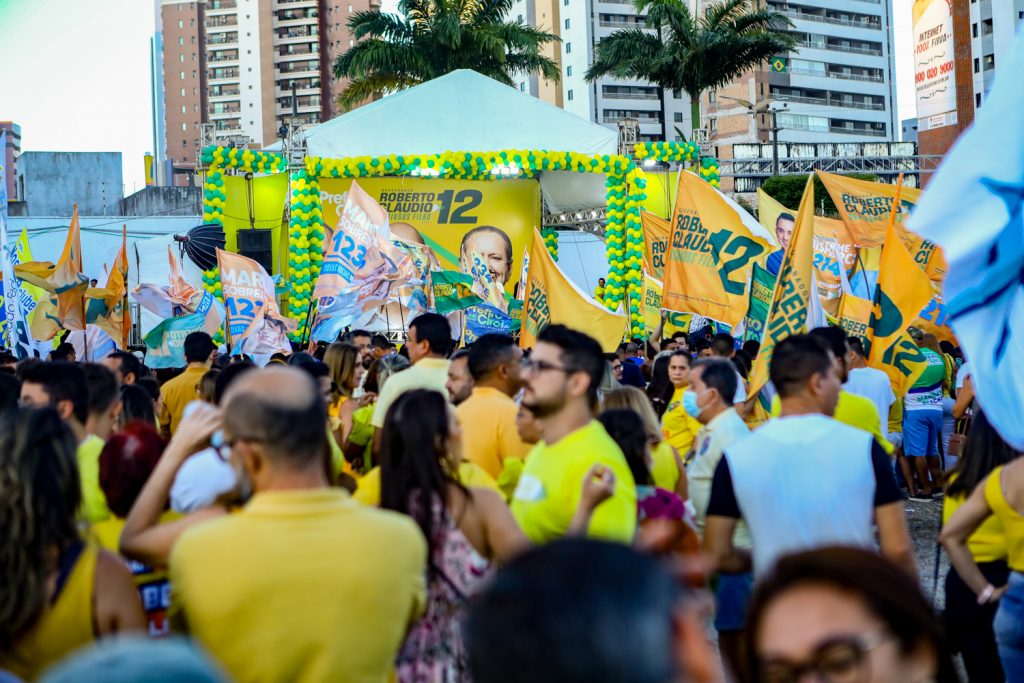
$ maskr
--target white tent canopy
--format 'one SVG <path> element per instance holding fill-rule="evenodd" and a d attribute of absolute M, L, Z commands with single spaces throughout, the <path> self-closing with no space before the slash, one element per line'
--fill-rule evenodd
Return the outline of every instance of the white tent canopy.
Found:
<path fill-rule="evenodd" d="M 448 151 L 548 150 L 592 155 L 617 153 L 617 135 L 615 131 L 589 121 L 474 71 L 462 69 L 386 97 L 306 130 L 304 134 L 308 155 L 331 158 L 396 155 L 439 154 Z M 604 204 L 604 179 L 602 175 L 567 172 L 547 172 L 541 175 L 542 190 L 548 210 L 553 212 L 593 208 Z M 269 149 L 280 149 L 279 143 Z"/>

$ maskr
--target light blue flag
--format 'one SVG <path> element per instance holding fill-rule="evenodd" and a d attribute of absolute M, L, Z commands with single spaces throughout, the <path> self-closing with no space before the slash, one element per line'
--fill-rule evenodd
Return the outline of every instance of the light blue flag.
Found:
<path fill-rule="evenodd" d="M 943 293 L 952 326 L 968 358 L 977 399 L 1000 434 L 1017 449 L 1024 449 L 1024 260 L 1024 89 L 1020 81 L 1024 68 L 1024 38 L 1019 34 L 1011 51 L 998 68 L 993 87 L 983 107 L 978 110 L 974 124 L 960 139 L 930 182 L 907 227 L 942 246 L 950 265 Z"/>
<path fill-rule="evenodd" d="M 194 332 L 207 332 L 207 317 L 215 308 L 223 318 L 223 306 L 207 291 L 203 295 L 194 313 L 165 320 L 152 329 L 143 339 L 147 347 L 146 356 L 146 365 L 154 369 L 169 368 L 181 368 L 187 365 L 183 348 L 185 337 Z"/>

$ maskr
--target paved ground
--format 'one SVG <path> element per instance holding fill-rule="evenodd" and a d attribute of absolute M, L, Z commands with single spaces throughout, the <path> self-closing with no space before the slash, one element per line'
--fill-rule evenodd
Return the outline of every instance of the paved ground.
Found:
<path fill-rule="evenodd" d="M 911 536 L 914 542 L 921 586 L 926 595 L 932 598 L 938 610 L 944 606 L 944 580 L 949 567 L 948 559 L 944 551 L 940 553 L 937 596 L 932 593 L 935 582 L 936 543 L 941 525 L 942 498 L 927 502 L 906 501 L 907 518 Z"/>

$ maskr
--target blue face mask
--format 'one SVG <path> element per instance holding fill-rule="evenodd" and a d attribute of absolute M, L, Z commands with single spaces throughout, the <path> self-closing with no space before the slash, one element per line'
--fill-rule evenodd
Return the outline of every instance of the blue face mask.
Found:
<path fill-rule="evenodd" d="M 698 405 L 698 399 L 697 394 L 688 388 L 684 393 L 682 399 L 682 405 L 685 412 L 692 418 L 697 419 L 702 410 Z"/>

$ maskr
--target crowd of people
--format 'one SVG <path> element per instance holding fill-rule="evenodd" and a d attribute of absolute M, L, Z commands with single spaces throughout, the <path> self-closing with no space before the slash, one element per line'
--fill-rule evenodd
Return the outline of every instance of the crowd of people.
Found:
<path fill-rule="evenodd" d="M 185 369 L 151 371 L 138 354 L 118 350 L 98 362 L 80 363 L 64 344 L 46 360 L 0 356 L 0 681 L 329 681 L 423 683 L 806 681 L 895 683 L 1024 681 L 1024 466 L 983 415 L 959 351 L 911 328 L 929 367 L 905 397 L 894 396 L 886 373 L 867 367 L 863 343 L 832 326 L 789 337 L 774 346 L 767 387 L 756 396 L 748 381 L 760 346 L 706 329 L 627 341 L 610 354 L 588 335 L 560 324 L 548 326 L 525 352 L 512 337 L 490 334 L 459 350 L 446 317 L 428 313 L 411 320 L 400 348 L 382 335 L 352 329 L 334 343 L 266 358 L 262 368 L 245 356 L 221 356 L 209 334 L 193 333 L 184 340 Z M 903 502 L 942 499 L 942 541 L 952 565 L 945 582 L 944 619 L 923 594 Z"/>

